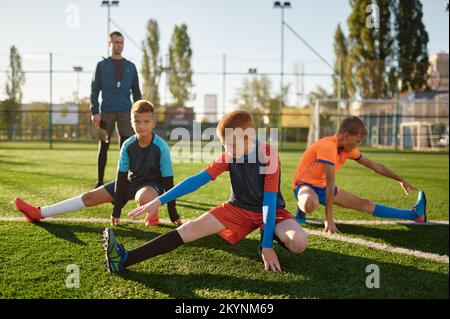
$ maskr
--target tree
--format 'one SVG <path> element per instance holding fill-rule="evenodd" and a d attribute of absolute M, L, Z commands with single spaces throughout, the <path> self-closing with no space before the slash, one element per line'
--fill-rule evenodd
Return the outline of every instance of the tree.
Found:
<path fill-rule="evenodd" d="M 15 126 L 20 120 L 19 112 L 23 96 L 22 87 L 25 82 L 25 76 L 22 67 L 21 57 L 15 46 L 10 47 L 10 63 L 7 75 L 6 91 L 7 99 L 1 103 L 2 126 L 6 128 L 8 139 L 12 139 L 14 134 Z"/>
<path fill-rule="evenodd" d="M 10 49 L 10 64 L 9 69 L 7 74 L 6 93 L 9 99 L 17 103 L 21 103 L 23 95 L 22 92 L 22 87 L 25 82 L 25 76 L 22 67 L 21 57 L 18 51 L 14 45 Z"/>
<path fill-rule="evenodd" d="M 341 28 L 339 23 L 335 32 L 334 41 L 334 46 L 335 60 L 334 67 L 337 75 L 333 79 L 334 91 L 334 95 L 345 99 L 350 97 L 349 90 L 349 86 L 352 85 L 351 74 L 349 69 L 348 56 L 348 43 L 346 38 Z"/>
<path fill-rule="evenodd" d="M 238 88 L 233 102 L 238 108 L 244 109 L 250 111 L 254 117 L 256 127 L 262 127 L 269 123 L 271 127 L 277 127 L 281 116 L 279 106 L 280 108 L 280 95 L 272 96 L 272 84 L 269 77 L 265 74 L 260 76 L 254 76 L 251 78 L 244 78 L 240 88 Z M 289 89 L 289 85 L 284 88 L 284 96 L 286 96 Z"/>
<path fill-rule="evenodd" d="M 427 73 L 429 62 L 427 48 L 429 37 L 422 20 L 423 16 L 422 5 L 419 0 L 397 0 L 395 3 L 395 26 L 397 42 L 398 78 L 401 79 L 401 91 L 410 90 L 418 90 L 427 88 Z"/>
<path fill-rule="evenodd" d="M 379 98 L 386 97 L 388 90 L 388 72 L 392 59 L 394 53 L 392 49 L 393 41 L 391 28 L 392 24 L 391 17 L 391 1 L 387 0 L 377 0 L 375 4 L 370 0 L 350 0 L 352 11 L 348 19 L 349 35 L 349 50 L 348 59 L 350 74 L 353 74 L 353 84 L 349 86 L 350 95 L 358 95 L 363 98 Z M 378 20 L 375 26 L 369 24 L 371 17 Z"/>
<path fill-rule="evenodd" d="M 374 29 L 375 35 L 375 46 L 377 62 L 375 66 L 375 74 L 374 91 L 381 97 L 390 97 L 389 90 L 389 73 L 395 58 L 395 52 L 393 48 L 394 42 L 392 14 L 393 8 L 393 2 L 390 0 L 376 0 L 379 10 L 379 18 L 380 20 L 379 29 Z"/>
<path fill-rule="evenodd" d="M 236 95 L 233 101 L 238 107 L 247 110 L 252 110 L 257 109 L 264 110 L 268 110 L 270 102 L 272 85 L 270 79 L 265 75 L 260 76 L 255 76 L 250 79 L 245 77 L 242 82 L 242 86 L 237 89 Z"/>
<path fill-rule="evenodd" d="M 184 106 L 187 101 L 190 100 L 191 96 L 190 90 L 193 86 L 192 79 L 192 74 L 193 72 L 191 67 L 192 51 L 190 44 L 190 39 L 188 34 L 186 25 L 182 24 L 181 26 L 175 26 L 171 39 L 171 43 L 169 49 L 169 89 L 174 99 L 177 106 Z"/>
<path fill-rule="evenodd" d="M 159 45 L 160 35 L 157 20 L 150 19 L 147 24 L 147 34 L 145 39 L 142 43 L 143 59 L 141 68 L 141 72 L 143 80 L 143 97 L 151 102 L 156 107 L 160 106 L 159 84 L 161 73 L 161 62 L 159 54 Z"/>

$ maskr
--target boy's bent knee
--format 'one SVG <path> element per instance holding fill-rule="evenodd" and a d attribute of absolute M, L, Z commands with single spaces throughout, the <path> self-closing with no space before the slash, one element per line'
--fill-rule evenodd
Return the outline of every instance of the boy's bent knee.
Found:
<path fill-rule="evenodd" d="M 142 206 L 149 202 L 148 198 L 142 194 L 137 196 L 136 195 L 135 200 L 138 206 Z"/>
<path fill-rule="evenodd" d="M 155 199 L 158 195 L 153 189 L 147 189 L 145 188 L 138 191 L 135 196 L 135 200 L 138 206 L 142 206 Z"/>
<path fill-rule="evenodd" d="M 306 236 L 298 236 L 300 237 L 296 239 L 291 241 L 287 244 L 287 246 L 292 253 L 303 253 L 306 249 L 308 245 L 308 240 Z"/>
<path fill-rule="evenodd" d="M 310 214 L 314 212 L 317 208 L 319 204 L 315 199 L 309 199 L 302 205 L 299 202 L 299 207 L 302 208 L 301 206 L 304 206 L 303 207 L 303 211 L 306 213 Z"/>

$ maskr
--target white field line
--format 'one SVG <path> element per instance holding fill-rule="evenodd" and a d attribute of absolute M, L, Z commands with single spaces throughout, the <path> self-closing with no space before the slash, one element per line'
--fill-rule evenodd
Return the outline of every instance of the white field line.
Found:
<path fill-rule="evenodd" d="M 46 222 L 56 222 L 79 223 L 109 223 L 112 221 L 108 218 L 74 218 L 68 217 L 66 218 L 50 217 L 45 219 Z M 0 217 L 0 222 L 27 222 L 27 220 L 23 217 Z M 131 223 L 135 223 L 137 224 L 145 222 L 143 219 L 135 219 L 137 220 L 121 218 L 121 222 Z M 161 223 L 171 223 L 170 219 L 159 219 Z"/>
<path fill-rule="evenodd" d="M 412 221 L 406 221 L 384 220 L 335 220 L 335 224 L 354 225 L 368 225 L 366 226 L 375 225 L 408 225 L 421 226 L 444 225 L 449 225 L 449 220 L 437 220 L 426 222 L 427 223 L 418 224 Z M 312 224 L 323 225 L 323 220 L 317 219 L 307 219 L 307 224 Z"/>
<path fill-rule="evenodd" d="M 405 225 L 422 226 L 445 225 L 449 225 L 449 220 L 439 220 L 431 221 L 426 223 L 418 224 L 412 221 L 408 221 L 376 220 L 335 220 L 335 224 L 354 225 L 365 225 L 369 226 L 374 225 Z M 109 223 L 111 219 L 105 218 L 88 218 L 54 217 L 50 217 L 45 219 L 47 221 L 65 222 L 80 223 L 84 222 L 91 223 Z M 26 222 L 26 219 L 22 217 L 0 217 L 0 221 Z M 307 219 L 307 224 L 323 225 L 323 221 L 319 219 Z M 122 217 L 121 222 L 134 223 L 143 223 L 143 219 L 139 219 L 135 220 L 131 219 L 123 218 Z M 161 223 L 166 223 L 170 224 L 172 222 L 168 219 L 163 219 L 159 218 Z M 189 219 L 181 219 L 184 221 L 189 221 Z"/>
<path fill-rule="evenodd" d="M 332 234 L 326 233 L 322 231 L 316 230 L 309 230 L 309 229 L 305 231 L 310 235 L 318 236 L 327 238 L 352 244 L 355 244 L 378 250 L 381 250 L 393 253 L 412 256 L 434 261 L 439 262 L 449 263 L 449 256 L 431 253 L 399 247 L 391 246 L 384 244 L 353 237 L 345 236 L 341 234 Z"/>
<path fill-rule="evenodd" d="M 449 263 L 449 256 L 430 253 L 404 248 L 392 246 L 359 238 L 351 237 L 340 234 L 329 234 L 319 230 L 306 229 L 306 232 L 310 235 L 323 237 L 335 240 L 367 247 L 372 249 L 385 251 L 393 253 L 412 256 L 438 262 Z M 352 224 L 352 222 L 358 222 L 353 224 L 366 225 L 402 224 L 408 224 L 420 226 L 425 225 L 449 225 L 448 221 L 436 221 L 423 224 L 416 224 L 412 222 L 395 222 L 385 223 L 374 221 L 350 221 L 336 221 L 337 224 Z M 104 218 L 47 218 L 46 221 L 78 223 L 110 223 L 110 219 Z M 5 222 L 26 222 L 26 219 L 21 217 L 0 217 L 0 221 Z M 122 222 L 133 223 L 139 224 L 143 223 L 143 219 L 136 220 L 128 219 L 122 219 Z M 169 224 L 171 223 L 169 219 L 160 219 L 160 222 Z M 317 224 L 322 223 L 318 220 L 313 220 L 312 223 Z"/>

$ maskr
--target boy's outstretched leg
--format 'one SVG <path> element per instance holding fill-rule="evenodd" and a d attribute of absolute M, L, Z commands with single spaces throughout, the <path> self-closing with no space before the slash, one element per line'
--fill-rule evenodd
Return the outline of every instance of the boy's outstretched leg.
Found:
<path fill-rule="evenodd" d="M 162 254 L 167 253 L 186 243 L 221 232 L 225 227 L 219 220 L 209 213 L 205 213 L 193 221 L 188 222 L 174 230 L 163 234 L 157 237 L 145 244 L 133 250 L 128 251 L 124 249 L 122 245 L 117 242 L 111 229 L 104 230 L 103 240 L 106 260 L 105 262 L 106 267 L 109 272 L 121 272 L 126 268 L 135 264 Z"/>
<path fill-rule="evenodd" d="M 63 201 L 49 206 L 39 207 L 27 203 L 18 197 L 15 200 L 15 205 L 18 210 L 22 212 L 25 217 L 30 223 L 34 223 L 48 217 L 69 212 L 72 212 L 83 208 L 90 207 L 109 202 L 113 199 L 103 186 L 80 195 Z"/>
<path fill-rule="evenodd" d="M 376 217 L 383 218 L 391 218 L 415 221 L 417 223 L 423 223 L 427 221 L 426 208 L 426 198 L 424 192 L 420 191 L 418 195 L 418 200 L 412 209 L 401 209 L 385 206 L 380 204 L 376 204 L 366 199 L 361 198 L 347 191 L 340 189 L 335 198 L 334 203 L 342 207 L 369 213 Z"/>

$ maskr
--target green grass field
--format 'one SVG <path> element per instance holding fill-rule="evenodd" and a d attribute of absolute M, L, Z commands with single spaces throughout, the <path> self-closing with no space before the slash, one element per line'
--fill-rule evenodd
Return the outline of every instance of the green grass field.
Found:
<path fill-rule="evenodd" d="M 44 222 L 36 225 L 20 222 L 0 221 L 0 298 L 448 298 L 448 263 L 375 249 L 313 235 L 309 236 L 309 247 L 304 254 L 295 255 L 275 246 L 284 272 L 270 273 L 263 271 L 262 262 L 256 253 L 260 232 L 255 232 L 236 246 L 229 245 L 217 235 L 183 246 L 172 252 L 135 266 L 121 276 L 113 276 L 104 272 L 101 234 L 107 223 L 78 223 Z M 20 143 L 0 143 L 0 217 L 20 217 L 12 202 L 16 195 L 41 207 L 87 191 L 95 184 L 96 170 L 96 146 L 92 144 L 55 144 L 54 150 L 48 150 L 44 144 Z M 449 210 L 448 195 L 449 155 L 436 154 L 366 153 L 368 157 L 386 165 L 427 193 L 429 220 L 448 220 Z M 345 236 L 440 255 L 448 255 L 448 225 L 417 226 L 413 225 L 352 225 L 342 224 L 338 226 Z M 416 194 L 407 197 L 396 182 L 380 177 L 351 161 L 337 175 L 337 185 L 358 195 L 386 205 L 409 208 L 416 200 Z M 184 219 L 192 219 L 229 198 L 229 178 L 225 174 L 214 182 L 178 201 L 179 212 Z M 174 227 L 167 224 L 150 228 L 135 224 L 122 224 L 115 233 L 127 248 L 135 247 Z M 288 152 L 280 153 L 282 164 L 282 190 L 289 210 L 294 213 L 296 204 L 289 185 L 302 152 Z M 85 218 L 94 217 L 109 218 L 112 207 L 109 203 L 62 216 Z M 207 164 L 182 163 L 173 165 L 177 182 L 203 169 Z M 377 264 L 381 272 L 379 289 L 368 289 L 365 284 L 367 274 L 365 270 L 368 264 Z M 66 266 L 72 264 L 80 265 L 80 288 L 66 289 Z M 339 220 L 376 220 L 370 216 L 336 207 L 335 218 Z M 118 156 L 118 148 L 113 146 L 109 153 L 106 180 L 113 180 Z M 306 225 L 307 230 L 321 230 L 319 225 Z M 129 202 L 124 210 L 124 214 L 136 204 Z M 323 218 L 322 208 L 312 217 Z M 164 207 L 160 213 L 161 218 L 168 218 Z"/>

